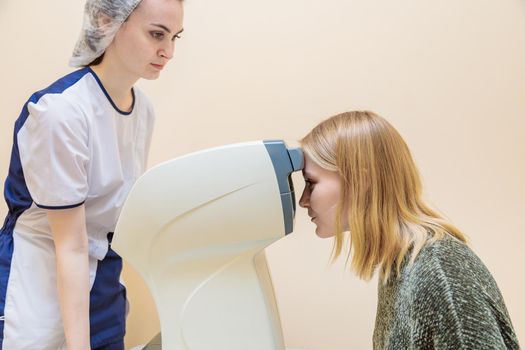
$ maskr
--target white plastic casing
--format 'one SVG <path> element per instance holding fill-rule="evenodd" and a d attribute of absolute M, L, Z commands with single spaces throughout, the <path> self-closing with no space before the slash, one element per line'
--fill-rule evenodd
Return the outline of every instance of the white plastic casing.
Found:
<path fill-rule="evenodd" d="M 273 165 L 263 141 L 231 145 L 206 150 L 181 157 L 156 166 L 144 174 L 133 187 L 122 210 L 111 246 L 140 273 L 151 291 L 160 317 L 163 349 L 192 350 L 284 350 L 284 344 L 279 316 L 264 252 L 264 248 L 285 235 L 285 231 L 280 194 Z"/>

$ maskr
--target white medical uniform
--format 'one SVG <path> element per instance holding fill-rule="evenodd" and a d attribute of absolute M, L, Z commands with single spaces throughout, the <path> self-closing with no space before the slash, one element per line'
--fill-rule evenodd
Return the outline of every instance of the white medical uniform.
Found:
<path fill-rule="evenodd" d="M 9 172 L 5 185 L 5 197 L 9 210 L 0 234 L 0 349 L 11 350 L 26 349 L 31 350 L 63 348 L 65 342 L 58 301 L 56 282 L 56 266 L 54 245 L 45 210 L 71 208 L 84 204 L 89 247 L 91 344 L 93 348 L 121 339 L 124 335 L 125 291 L 122 285 L 118 282 L 122 263 L 120 257 L 110 249 L 107 238 L 112 236 L 120 210 L 132 185 L 145 169 L 154 119 L 153 109 L 145 96 L 135 87 L 132 112 L 119 111 L 94 72 L 87 67 L 63 77 L 47 88 L 32 95 L 25 105 L 15 125 L 14 140 Z"/>

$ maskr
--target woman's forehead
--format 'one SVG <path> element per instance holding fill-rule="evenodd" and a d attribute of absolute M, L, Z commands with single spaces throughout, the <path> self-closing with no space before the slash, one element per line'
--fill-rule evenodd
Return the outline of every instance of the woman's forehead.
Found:
<path fill-rule="evenodd" d="M 135 15 L 136 18 L 140 20 L 147 21 L 155 23 L 159 23 L 171 29 L 170 30 L 178 32 L 182 29 L 183 9 L 182 1 L 178 0 L 142 0 L 141 2 L 132 15 Z"/>
<path fill-rule="evenodd" d="M 321 167 L 315 162 L 307 155 L 305 153 L 305 160 L 304 164 L 303 173 L 306 176 L 312 177 L 313 176 L 318 176 L 323 171 L 327 171 Z"/>
<path fill-rule="evenodd" d="M 305 159 L 303 171 L 303 177 L 308 178 L 316 179 L 318 180 L 322 178 L 328 178 L 336 180 L 339 179 L 339 175 L 338 171 L 330 170 L 332 169 L 327 169 L 323 167 L 317 163 L 305 153 Z"/>

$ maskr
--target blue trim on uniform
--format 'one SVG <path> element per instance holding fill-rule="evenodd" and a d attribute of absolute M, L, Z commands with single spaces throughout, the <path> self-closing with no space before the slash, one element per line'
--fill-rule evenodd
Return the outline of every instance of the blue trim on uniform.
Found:
<path fill-rule="evenodd" d="M 125 340 L 122 340 L 111 344 L 103 345 L 99 347 L 95 348 L 92 347 L 91 349 L 94 350 L 125 350 L 124 341 Z"/>
<path fill-rule="evenodd" d="M 0 316 L 4 316 L 5 302 L 8 282 L 11 264 L 11 260 L 14 248 L 12 234 L 17 220 L 24 211 L 31 207 L 33 201 L 26 184 L 20 159 L 17 136 L 29 116 L 28 103 L 37 103 L 41 97 L 47 94 L 54 94 L 61 93 L 68 88 L 80 80 L 90 70 L 83 68 L 67 75 L 61 78 L 46 88 L 33 94 L 24 105 L 18 118 L 15 122 L 13 138 L 13 144 L 9 169 L 4 188 L 4 197 L 8 208 L 8 212 L 3 225 L 0 231 Z M 3 339 L 4 322 L 0 320 L 0 350 Z"/>
<path fill-rule="evenodd" d="M 96 349 L 100 348 L 105 349 L 105 346 L 112 344 L 116 346 L 122 342 L 125 334 L 126 310 L 126 289 L 119 281 L 122 268 L 122 259 L 110 246 L 104 259 L 98 262 L 95 280 L 90 292 L 90 316 L 91 348 Z M 108 233 L 108 240 L 111 241 L 112 233 Z"/>
<path fill-rule="evenodd" d="M 87 68 L 94 77 L 103 92 L 110 103 L 117 112 L 124 115 L 130 115 L 133 111 L 135 103 L 135 93 L 133 88 L 131 89 L 132 97 L 132 101 L 131 110 L 128 112 L 123 111 L 118 108 L 109 94 L 102 83 L 98 76 L 91 68 L 87 67 Z"/>
<path fill-rule="evenodd" d="M 85 201 L 80 202 L 82 203 L 72 204 L 74 205 L 58 206 L 51 206 L 41 205 L 35 202 L 34 202 L 37 207 L 44 209 L 57 210 L 64 209 L 68 209 L 78 207 L 85 203 Z"/>
<path fill-rule="evenodd" d="M 0 234 L 0 300 L 1 314 L 3 317 L 4 313 L 6 294 L 8 281 L 10 273 L 11 263 L 13 252 L 13 235 L 6 233 L 5 234 L 3 230 Z M 4 322 L 2 319 L 0 322 L 0 350 L 4 349 L 3 348 L 2 344 L 3 342 Z"/>
<path fill-rule="evenodd" d="M 80 80 L 90 70 L 83 68 L 67 75 L 53 83 L 48 87 L 33 94 L 24 105 L 18 118 L 15 123 L 13 138 L 13 145 L 8 175 L 4 188 L 4 195 L 9 211 L 1 231 L 11 233 L 19 216 L 32 205 L 33 201 L 26 184 L 20 159 L 17 136 L 29 116 L 28 103 L 37 103 L 45 94 L 57 94 L 62 92 Z M 3 312 L 3 308 L 0 301 L 0 312 Z"/>

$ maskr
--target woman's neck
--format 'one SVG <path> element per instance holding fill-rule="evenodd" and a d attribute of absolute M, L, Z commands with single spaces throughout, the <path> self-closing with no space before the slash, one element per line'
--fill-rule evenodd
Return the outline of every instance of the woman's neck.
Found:
<path fill-rule="evenodd" d="M 131 111 L 133 103 L 132 87 L 138 79 L 136 78 L 132 78 L 121 69 L 117 67 L 111 67 L 103 61 L 102 63 L 90 67 L 96 74 L 102 83 L 104 87 L 115 104 L 120 110 L 127 112 Z"/>

